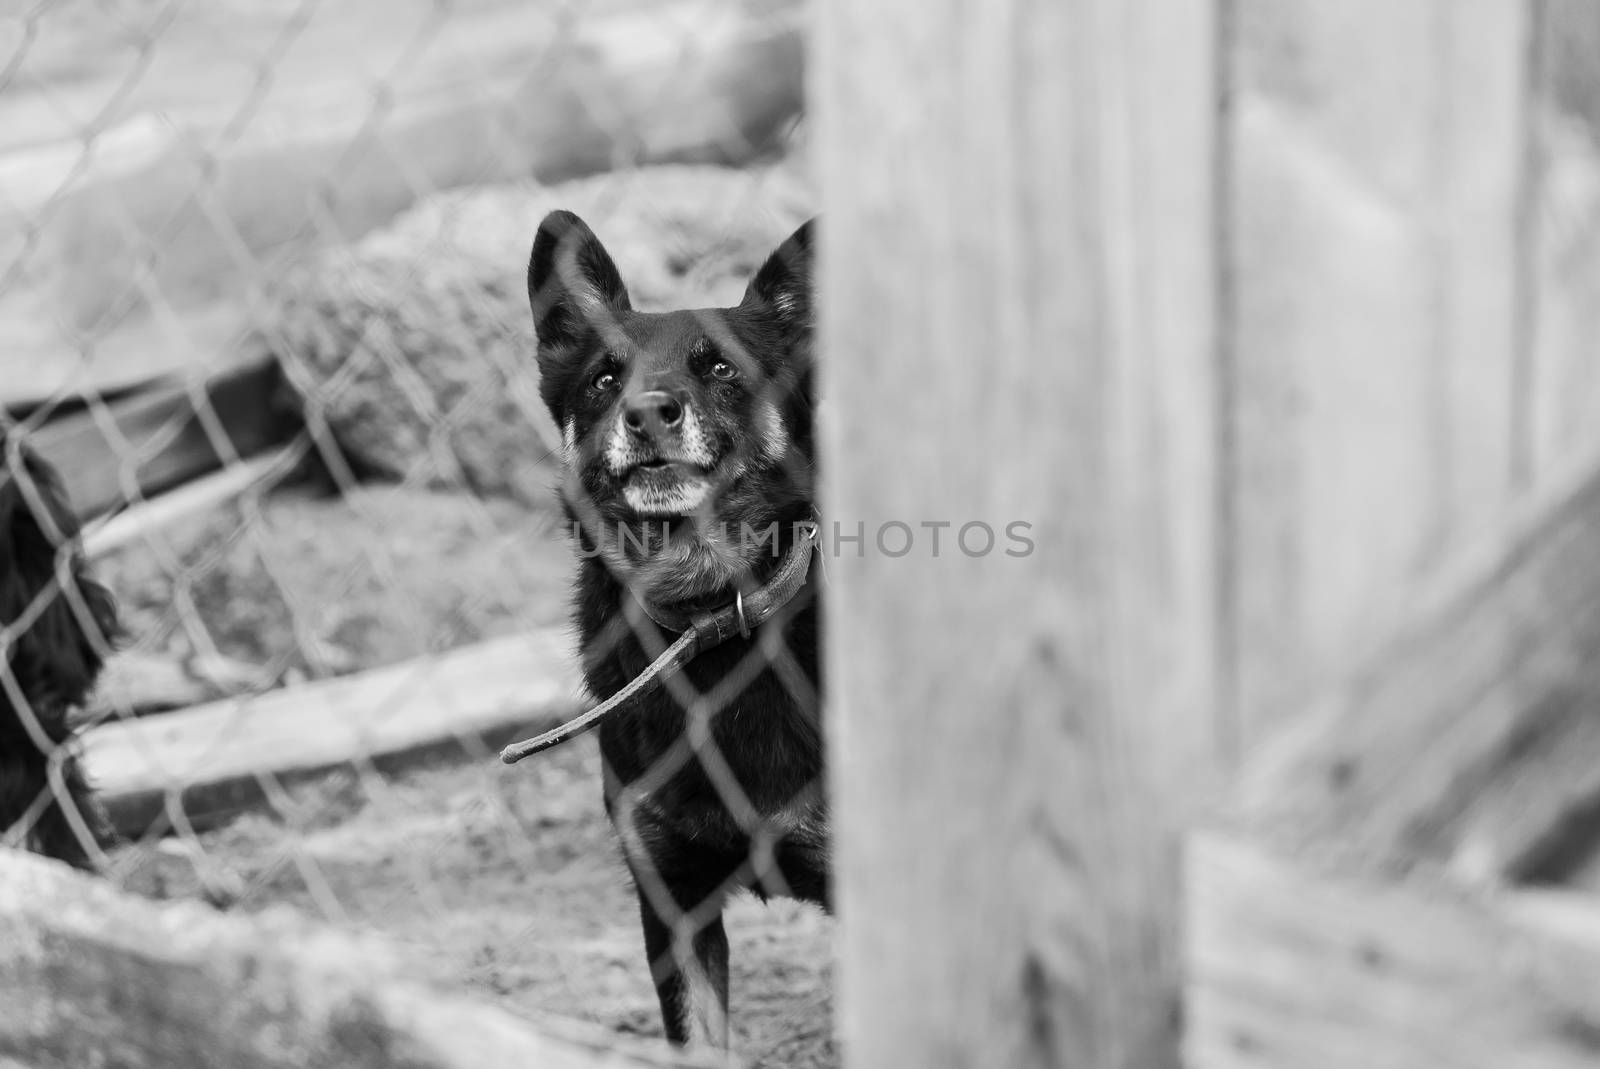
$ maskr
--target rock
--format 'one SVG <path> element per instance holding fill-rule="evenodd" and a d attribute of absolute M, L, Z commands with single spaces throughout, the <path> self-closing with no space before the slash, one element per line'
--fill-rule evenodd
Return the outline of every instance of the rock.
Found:
<path fill-rule="evenodd" d="M 765 255 L 812 212 L 812 199 L 792 164 L 751 170 L 677 165 L 611 173 L 550 186 L 531 183 L 460 190 L 435 196 L 351 248 L 328 253 L 286 276 L 274 290 L 273 311 L 261 336 L 302 395 L 311 427 L 326 425 L 356 475 L 457 488 L 539 504 L 550 502 L 560 441 L 540 401 L 524 281 L 528 251 L 539 219 L 555 207 L 577 211 L 595 229 L 619 265 L 638 309 L 733 304 Z"/>

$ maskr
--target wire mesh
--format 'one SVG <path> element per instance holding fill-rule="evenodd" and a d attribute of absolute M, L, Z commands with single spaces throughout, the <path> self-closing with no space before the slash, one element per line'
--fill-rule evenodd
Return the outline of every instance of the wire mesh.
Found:
<path fill-rule="evenodd" d="M 792 2 L 544 3 L 316 0 L 260 5 L 64 1 L 0 20 L 0 320 L 15 343 L 0 363 L 6 457 L 0 477 L 6 580 L 0 592 L 0 799 L 6 843 L 72 855 L 126 889 L 160 898 L 200 897 L 241 915 L 283 905 L 405 944 L 420 976 L 529 1014 L 575 1016 L 646 1036 L 664 1032 L 652 979 L 716 920 L 709 904 L 675 901 L 657 874 L 632 866 L 675 935 L 660 962 L 647 959 L 627 860 L 632 793 L 612 829 L 602 807 L 603 760 L 592 736 L 509 769 L 495 759 L 498 745 L 578 710 L 584 694 L 570 619 L 577 539 L 559 501 L 564 442 L 541 397 L 523 273 L 538 220 L 556 207 L 578 211 L 608 243 L 641 310 L 734 304 L 761 261 L 813 211 L 800 130 L 801 5 Z M 758 1064 L 832 1064 L 826 920 L 814 909 L 733 905 L 734 1042 Z M 780 629 L 767 626 L 749 646 L 749 667 L 703 694 L 681 677 L 665 688 L 689 726 L 655 776 L 702 766 L 759 846 L 750 869 L 771 880 L 772 832 L 717 749 L 712 721 L 737 710 L 742 681 L 767 671 L 796 679 Z M 659 644 L 663 632 L 631 612 L 602 641 Z M 99 583 L 117 599 L 115 626 L 94 601 Z"/>
<path fill-rule="evenodd" d="M 800 0 L 543 1 L 325 0 L 208 4 L 170 0 L 56 0 L 0 17 L 0 570 L 0 823 L 6 842 L 57 853 L 146 896 L 202 899 L 245 916 L 282 905 L 399 941 L 424 977 L 527 1013 L 582 1017 L 619 1030 L 659 1036 L 684 1007 L 658 1008 L 652 981 L 679 971 L 698 1016 L 687 1029 L 714 1032 L 703 988 L 715 986 L 724 891 L 745 882 L 782 896 L 827 860 L 818 777 L 750 777 L 748 756 L 724 745 L 754 714 L 746 695 L 767 686 L 816 728 L 815 656 L 783 626 L 763 627 L 713 679 L 687 672 L 665 682 L 666 736 L 642 767 L 619 769 L 589 737 L 506 770 L 497 747 L 579 711 L 584 666 L 607 692 L 668 645 L 635 559 L 590 551 L 616 517 L 569 468 L 595 461 L 620 408 L 582 437 L 551 418 L 523 279 L 536 226 L 551 209 L 572 209 L 595 229 L 640 310 L 725 307 L 818 203 L 805 178 Z M 1600 276 L 1600 146 L 1594 5 L 1560 0 L 1544 10 L 1529 115 L 1528 270 L 1567 303 L 1536 309 L 1544 346 L 1577 355 L 1538 418 L 1557 452 L 1592 426 L 1600 374 L 1586 354 Z M 1326 89 L 1306 66 L 1303 12 L 1242 2 L 1231 30 L 1228 119 L 1318 210 L 1413 237 L 1431 218 L 1305 130 L 1263 146 L 1260 130 L 1293 130 Z M 732 1042 L 757 1065 L 833 1065 L 827 919 L 807 905 L 731 903 Z M 662 868 L 660 797 L 689 774 L 740 842 L 686 867 L 711 887 Z M 743 375 L 750 440 L 775 441 L 770 418 L 796 391 L 722 315 L 700 314 L 682 324 Z M 650 346 L 604 301 L 584 320 L 619 366 L 585 363 L 579 386 L 604 372 L 625 378 Z M 572 633 L 573 577 L 597 559 L 622 581 L 586 642 Z M 753 592 L 779 557 L 739 542 L 719 592 Z M 812 488 L 807 449 L 774 449 L 764 463 L 774 482 Z M 1254 174 L 1240 173 L 1233 211 L 1251 212 Z M 640 908 L 660 917 L 655 947 L 644 946 Z"/>

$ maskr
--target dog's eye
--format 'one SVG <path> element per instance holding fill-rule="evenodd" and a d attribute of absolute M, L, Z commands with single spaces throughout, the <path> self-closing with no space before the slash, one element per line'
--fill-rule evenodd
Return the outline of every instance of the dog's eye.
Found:
<path fill-rule="evenodd" d="M 591 388 L 597 392 L 606 392 L 612 389 L 617 384 L 617 378 L 615 374 L 609 371 L 597 373 L 591 381 Z"/>
<path fill-rule="evenodd" d="M 709 371 L 712 376 L 718 380 L 727 381 L 731 380 L 737 376 L 737 371 L 728 361 L 718 360 L 711 365 Z"/>

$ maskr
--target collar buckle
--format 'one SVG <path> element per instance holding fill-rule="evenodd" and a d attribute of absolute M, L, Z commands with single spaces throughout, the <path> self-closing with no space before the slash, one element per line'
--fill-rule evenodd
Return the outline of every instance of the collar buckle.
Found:
<path fill-rule="evenodd" d="M 751 628 L 745 614 L 742 591 L 737 591 L 735 601 L 736 618 L 738 623 L 741 638 L 748 639 L 751 634 Z"/>

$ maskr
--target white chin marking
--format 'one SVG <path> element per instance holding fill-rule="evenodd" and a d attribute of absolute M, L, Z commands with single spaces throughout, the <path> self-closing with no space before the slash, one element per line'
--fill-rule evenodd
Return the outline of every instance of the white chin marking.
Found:
<path fill-rule="evenodd" d="M 689 477 L 675 480 L 665 485 L 642 485 L 637 481 L 632 481 L 624 487 L 624 499 L 632 510 L 641 515 L 685 515 L 696 511 L 707 499 L 710 489 L 709 481 L 700 477 Z"/>

